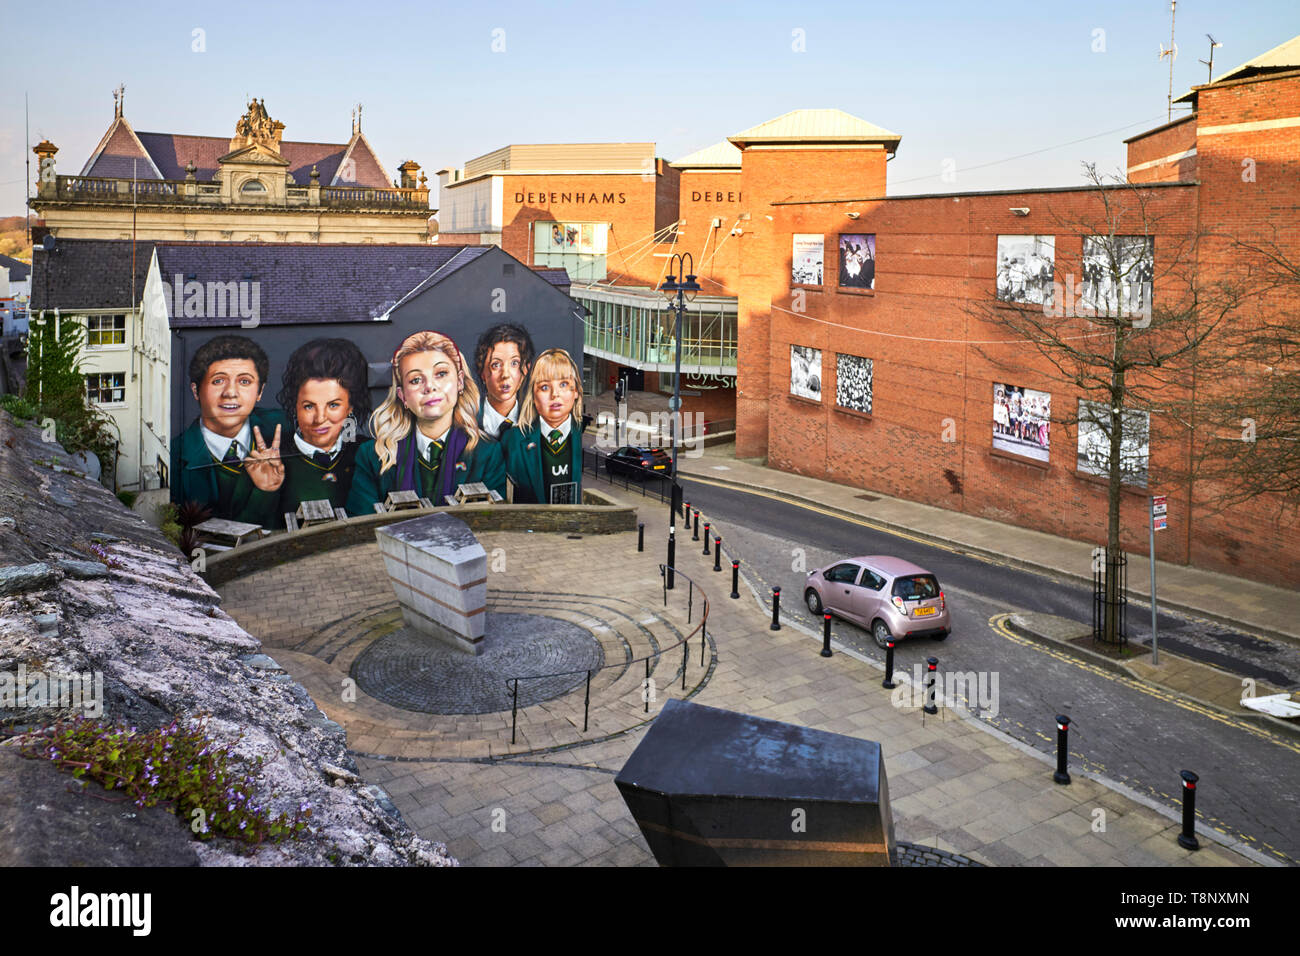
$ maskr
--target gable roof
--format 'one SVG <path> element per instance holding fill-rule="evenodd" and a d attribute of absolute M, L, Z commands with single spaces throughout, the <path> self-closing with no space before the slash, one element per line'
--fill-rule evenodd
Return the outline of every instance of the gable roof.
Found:
<path fill-rule="evenodd" d="M 163 176 L 144 145 L 123 116 L 117 116 L 79 174 L 88 177 L 154 179 L 169 178 Z"/>
<path fill-rule="evenodd" d="M 31 265 L 22 261 L 8 256 L 0 255 L 0 268 L 8 268 L 9 272 L 9 280 L 12 282 L 20 282 L 26 279 L 31 273 Z"/>
<path fill-rule="evenodd" d="M 191 242 L 187 243 L 159 243 L 157 253 L 161 278 L 174 289 L 176 275 L 203 283 L 257 281 L 260 325 L 378 321 L 391 307 L 467 248 L 429 245 L 222 243 Z M 199 317 L 171 314 L 170 323 L 172 328 L 237 326 L 239 317 Z"/>
<path fill-rule="evenodd" d="M 696 151 L 668 165 L 677 168 L 702 168 L 741 169 L 741 152 L 731 141 L 724 140 Z"/>
<path fill-rule="evenodd" d="M 133 304 L 131 279 L 132 245 L 131 240 L 58 239 L 53 252 L 46 252 L 39 243 L 33 247 L 31 311 L 58 308 L 63 311 L 82 309 L 132 309 L 141 301 L 154 244 L 150 242 L 135 242 L 135 279 Z"/>
<path fill-rule="evenodd" d="M 1173 101 L 1177 103 L 1186 102 L 1196 103 L 1198 91 L 1204 87 L 1230 81 L 1244 79 L 1256 75 L 1300 69 L 1300 34 L 1222 74 L 1202 86 L 1196 86 Z"/>
<path fill-rule="evenodd" d="M 192 161 L 196 164 L 196 180 L 211 181 L 219 168 L 218 159 L 230 153 L 230 138 L 224 137 L 198 136 L 175 134 L 142 132 L 137 135 L 161 171 L 165 180 L 182 180 L 186 177 L 185 166 Z M 321 185 L 327 185 L 331 182 L 347 148 L 347 144 L 310 143 L 286 141 L 280 144 L 280 154 L 289 164 L 288 169 L 297 185 L 310 185 L 310 172 L 314 164 L 318 169 Z M 388 181 L 372 178 L 358 184 L 377 188 L 391 185 Z"/>
<path fill-rule="evenodd" d="M 347 145 L 344 153 L 337 164 L 335 173 L 327 180 L 321 169 L 321 185 L 354 185 L 375 188 L 386 188 L 391 186 L 392 182 L 364 135 L 359 130 Z M 351 174 L 349 179 L 341 178 L 345 172 Z"/>
<path fill-rule="evenodd" d="M 728 138 L 729 142 L 743 149 L 747 145 L 767 143 L 882 143 L 892 152 L 897 148 L 901 136 L 838 109 L 801 109 L 786 113 Z"/>

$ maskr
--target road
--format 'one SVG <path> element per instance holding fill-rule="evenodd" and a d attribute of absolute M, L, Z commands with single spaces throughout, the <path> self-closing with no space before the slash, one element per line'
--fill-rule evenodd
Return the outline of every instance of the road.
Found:
<path fill-rule="evenodd" d="M 999 624 L 1000 617 L 1014 611 L 1038 611 L 1086 622 L 1091 619 L 1091 590 L 1079 583 L 1019 570 L 756 492 L 748 492 L 684 478 L 685 498 L 711 520 L 723 536 L 725 553 L 739 557 L 746 576 L 770 602 L 771 586 L 781 586 L 783 618 L 793 615 L 820 634 L 821 623 L 801 604 L 805 571 L 847 556 L 892 553 L 936 573 L 953 614 L 953 634 L 945 641 L 902 641 L 896 652 L 896 669 L 910 674 L 931 655 L 939 657 L 941 671 L 982 672 L 989 689 L 996 674 L 998 692 L 992 706 L 973 692 L 970 710 L 1008 734 L 1044 752 L 1055 753 L 1055 714 L 1071 716 L 1070 764 L 1108 777 L 1177 810 L 1180 804 L 1179 770 L 1192 769 L 1201 775 L 1197 808 L 1203 823 L 1239 839 L 1272 858 L 1294 865 L 1300 861 L 1300 740 L 1251 727 L 1169 693 L 1111 673 L 1010 633 Z M 1199 656 L 1232 661 L 1233 670 L 1292 687 L 1300 686 L 1300 650 L 1162 611 L 1158 621 L 1164 648 L 1179 643 Z M 883 662 L 884 655 L 865 630 L 836 619 L 832 637 L 866 656 Z M 1144 639 L 1148 610 L 1130 609 L 1132 639 Z M 647 548 L 667 533 L 646 523 Z"/>

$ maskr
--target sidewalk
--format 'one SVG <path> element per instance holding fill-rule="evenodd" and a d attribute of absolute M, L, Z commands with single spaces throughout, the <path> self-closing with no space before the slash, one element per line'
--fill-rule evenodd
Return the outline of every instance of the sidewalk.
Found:
<path fill-rule="evenodd" d="M 265 642 L 266 650 L 308 690 L 328 716 L 347 727 L 349 745 L 367 782 L 380 784 L 419 834 L 445 841 L 452 855 L 469 865 L 648 865 L 653 858 L 612 781 L 665 698 L 687 695 L 701 703 L 882 742 L 897 838 L 994 865 L 1231 866 L 1277 862 L 1206 824 L 1199 828 L 1202 850 L 1192 854 L 1176 844 L 1180 824 L 1174 811 L 1080 772 L 1069 787 L 1052 782 L 1053 759 L 946 705 L 933 718 L 921 713 L 919 697 L 882 689 L 879 669 L 843 649 L 823 659 L 814 640 L 792 626 L 774 633 L 757 601 L 727 599 L 728 582 L 697 549 L 686 549 L 679 572 L 696 584 L 670 592 L 664 604 L 656 553 L 637 551 L 635 532 L 591 538 L 484 532 L 482 544 L 509 557 L 511 571 L 490 577 L 488 609 L 508 613 L 525 609 L 578 623 L 610 648 L 606 660 L 632 660 L 651 638 L 661 649 L 694 628 L 686 613 L 691 592 L 698 624 L 702 592 L 709 595 L 708 658 L 701 657 L 698 638 L 686 660 L 670 649 L 653 665 L 658 697 L 646 708 L 640 668 L 629 669 L 592 698 L 591 730 L 583 732 L 583 686 L 521 711 L 518 742 L 512 742 L 509 713 L 442 715 L 391 708 L 357 690 L 353 699 L 339 694 L 358 654 L 400 620 L 378 551 L 369 543 L 308 556 L 242 577 L 221 587 L 223 609 Z M 664 505 L 647 501 L 641 518 L 663 514 Z M 599 581 L 573 571 L 600 567 Z M 346 587 L 321 589 L 321 581 L 346 581 Z"/>
<path fill-rule="evenodd" d="M 764 490 L 790 500 L 806 503 L 893 531 L 1028 570 L 1064 576 L 1090 584 L 1093 545 L 906 500 L 871 493 L 871 501 L 863 499 L 864 490 L 771 469 L 753 461 L 734 458 L 734 444 L 705 448 L 701 457 L 681 457 L 679 465 L 680 474 L 735 487 Z M 1156 565 L 1159 606 L 1265 636 L 1300 643 L 1300 591 L 1289 590 L 1215 572 L 1159 561 Z M 1147 555 L 1130 553 L 1128 573 L 1129 591 L 1149 602 L 1150 575 Z"/>

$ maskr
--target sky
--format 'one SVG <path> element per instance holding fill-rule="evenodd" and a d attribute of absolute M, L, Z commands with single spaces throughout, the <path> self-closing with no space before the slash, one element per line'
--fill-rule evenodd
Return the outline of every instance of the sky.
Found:
<path fill-rule="evenodd" d="M 838 108 L 902 135 L 901 146 L 888 168 L 889 194 L 1080 185 L 1083 161 L 1118 174 L 1126 161 L 1122 140 L 1166 121 L 1170 61 L 1158 56 L 1171 37 L 1169 0 L 1117 2 L 773 2 L 671 4 L 588 2 L 361 3 L 320 0 L 311 4 L 123 2 L 110 6 L 86 2 L 11 5 L 4 16 L 12 49 L 32 51 L 18 71 L 10 56 L 0 100 L 0 216 L 23 214 L 25 175 L 24 94 L 30 109 L 30 145 L 48 137 L 59 147 L 58 172 L 76 175 L 113 119 L 112 89 L 126 84 L 126 116 L 136 130 L 230 136 L 250 97 L 262 98 L 288 140 L 347 142 L 353 105 L 363 103 L 363 130 L 391 176 L 406 159 L 415 159 L 436 184 L 435 172 L 509 143 L 654 141 L 657 154 L 671 161 L 796 108 Z M 1177 4 L 1174 97 L 1207 80 L 1208 32 L 1223 45 L 1214 52 L 1216 75 L 1300 34 L 1300 7 L 1292 0 L 1183 0 Z"/>

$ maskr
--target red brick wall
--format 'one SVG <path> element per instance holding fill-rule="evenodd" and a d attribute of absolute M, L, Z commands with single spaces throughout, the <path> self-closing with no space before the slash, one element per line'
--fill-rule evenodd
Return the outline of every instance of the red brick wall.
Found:
<path fill-rule="evenodd" d="M 691 252 L 695 260 L 700 283 L 708 295 L 734 295 L 739 272 L 739 240 L 730 233 L 735 226 L 745 224 L 738 222 L 739 213 L 750 207 L 745 203 L 741 182 L 741 173 L 739 169 L 732 171 L 686 171 L 681 174 L 680 191 L 681 216 L 684 221 L 684 236 L 679 242 L 679 247 Z M 722 219 L 721 226 L 716 228 L 711 225 L 714 218 Z"/>
<path fill-rule="evenodd" d="M 1185 152 L 1196 147 L 1196 115 L 1192 114 L 1174 124 L 1143 135 L 1128 142 L 1128 179 L 1132 182 L 1155 182 L 1190 181 L 1196 179 L 1196 155 L 1134 171 L 1135 166 Z"/>

